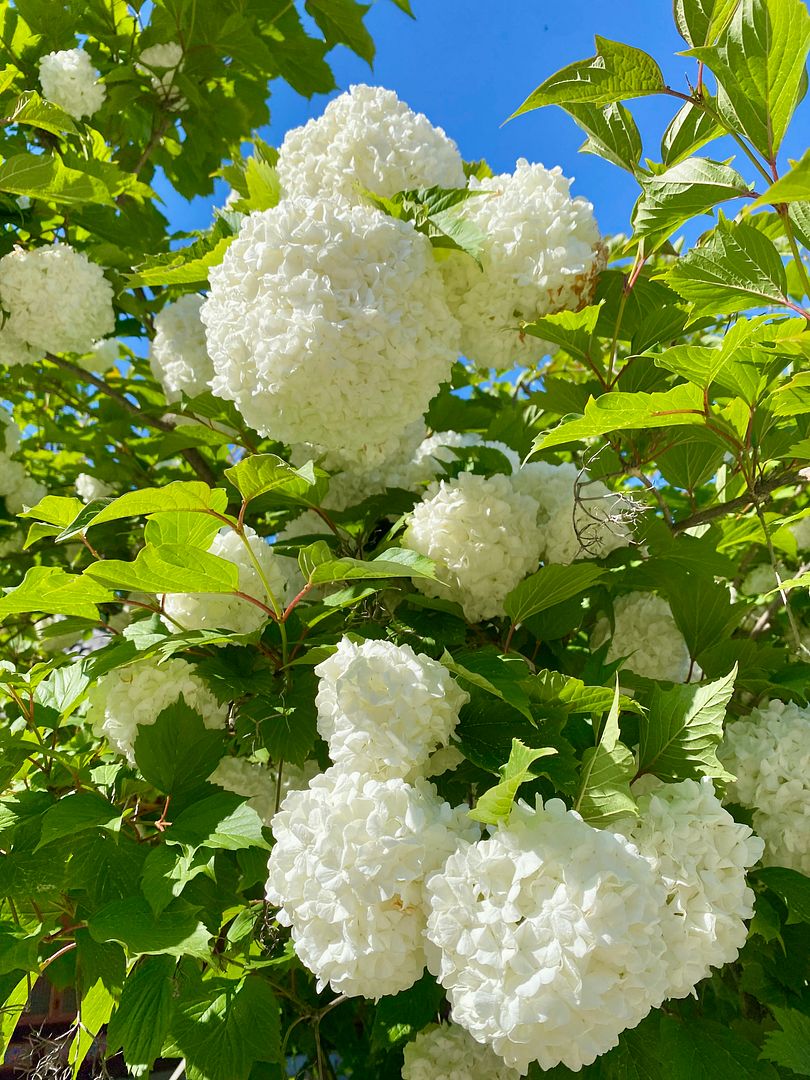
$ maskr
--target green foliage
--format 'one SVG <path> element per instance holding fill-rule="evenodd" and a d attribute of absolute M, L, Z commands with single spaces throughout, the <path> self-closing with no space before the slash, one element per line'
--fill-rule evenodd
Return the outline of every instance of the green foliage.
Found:
<path fill-rule="evenodd" d="M 532 776 L 531 766 L 537 759 L 557 753 L 554 748 L 532 749 L 526 746 L 518 739 L 513 739 L 509 759 L 500 771 L 502 778 L 499 784 L 479 796 L 475 809 L 470 812 L 471 817 L 485 824 L 495 825 L 508 822 L 514 800 L 520 786 Z"/>

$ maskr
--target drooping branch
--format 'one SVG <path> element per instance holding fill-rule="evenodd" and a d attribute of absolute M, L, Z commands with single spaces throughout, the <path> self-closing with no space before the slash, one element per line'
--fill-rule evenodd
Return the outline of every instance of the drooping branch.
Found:
<path fill-rule="evenodd" d="M 674 524 L 673 529 L 674 533 L 681 533 L 696 526 L 707 523 L 733 513 L 749 510 L 769 500 L 773 492 L 780 487 L 807 481 L 803 470 L 799 472 L 787 472 L 773 473 L 754 484 L 752 489 L 733 499 L 701 510 Z"/>

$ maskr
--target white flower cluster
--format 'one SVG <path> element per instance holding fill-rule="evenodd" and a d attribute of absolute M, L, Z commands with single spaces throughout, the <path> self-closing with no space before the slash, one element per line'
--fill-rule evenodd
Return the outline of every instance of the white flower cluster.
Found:
<path fill-rule="evenodd" d="M 139 70 L 150 75 L 152 87 L 167 110 L 177 112 L 184 111 L 187 107 L 188 103 L 175 83 L 177 75 L 183 68 L 183 48 L 177 41 L 149 46 L 140 53 Z"/>
<path fill-rule="evenodd" d="M 291 443 L 311 442 L 374 466 L 395 450 L 402 430 L 421 417 L 440 384 L 447 379 L 458 350 L 458 325 L 447 309 L 429 241 L 407 222 L 390 219 L 369 206 L 353 206 L 343 200 L 290 199 L 269 210 L 248 215 L 220 265 L 211 269 L 211 292 L 201 311 L 214 371 L 212 390 L 217 396 L 234 401 L 247 422 L 256 430 Z M 363 406 L 362 421 L 358 422 L 358 402 Z"/>
<path fill-rule="evenodd" d="M 469 198 L 464 207 L 465 215 L 485 236 L 480 266 L 466 254 L 456 253 L 441 263 L 451 309 L 462 325 L 462 352 L 480 367 L 503 369 L 532 362 L 549 349 L 547 344 L 520 334 L 520 324 L 562 310 L 576 310 L 589 302 L 605 258 L 592 206 L 586 199 L 570 197 L 570 183 L 557 167 L 550 170 L 520 158 L 513 174 L 504 174 L 480 180 L 471 177 L 469 188 L 482 194 Z"/>
<path fill-rule="evenodd" d="M 192 398 L 207 390 L 214 372 L 206 347 L 205 330 L 200 318 L 200 310 L 205 299 L 200 294 L 187 294 L 162 309 L 155 319 L 155 336 L 151 344 L 150 365 L 153 375 L 162 386 L 168 402 L 180 401 L 181 392 Z"/>
<path fill-rule="evenodd" d="M 104 372 L 114 366 L 119 357 L 119 344 L 117 339 L 112 337 L 99 340 L 84 354 L 75 358 L 77 364 L 90 372 Z"/>
<path fill-rule="evenodd" d="M 245 543 L 233 528 L 226 527 L 216 535 L 208 549 L 209 553 L 236 564 L 238 571 L 238 590 L 272 608 L 274 599 L 281 604 L 286 590 L 286 581 L 282 567 L 273 550 L 252 528 L 244 527 Z M 170 593 L 162 596 L 166 625 L 172 630 L 177 623 L 185 629 L 223 629 L 242 634 L 250 633 L 265 624 L 269 616 L 261 608 L 247 600 L 229 593 Z M 273 597 L 269 595 L 266 586 L 271 590 Z"/>
<path fill-rule="evenodd" d="M 439 869 L 463 836 L 471 837 L 478 830 L 464 806 L 455 810 L 437 796 L 434 786 L 420 779 L 413 786 L 398 778 L 381 781 L 335 766 L 313 779 L 306 791 L 290 793 L 272 823 L 275 842 L 268 864 L 267 900 L 278 907 L 278 922 L 291 927 L 296 954 L 316 976 L 319 990 L 329 984 L 336 992 L 376 999 L 409 988 L 421 975 L 425 965 L 426 879 Z"/>
<path fill-rule="evenodd" d="M 695 985 L 715 968 L 734 961 L 748 936 L 744 920 L 753 916 L 754 893 L 746 884 L 746 870 L 759 860 L 764 844 L 747 826 L 736 822 L 722 807 L 709 777 L 669 784 L 645 777 L 634 786 L 638 799 L 640 816 L 623 824 L 621 830 L 643 855 L 649 858 L 667 890 L 667 916 L 661 920 L 666 950 L 662 963 L 667 977 L 666 998 L 681 998 L 691 993 Z"/>
<path fill-rule="evenodd" d="M 455 1020 L 523 1075 L 534 1060 L 545 1070 L 561 1063 L 576 1071 L 616 1044 L 621 1031 L 636 1024 L 665 997 L 661 914 L 665 909 L 665 889 L 644 857 L 623 836 L 591 827 L 557 799 L 544 804 L 538 798 L 536 809 L 517 802 L 507 825 L 499 827 L 489 839 L 462 845 L 428 883 L 431 911 L 426 934 L 435 949 L 428 952 L 428 966 L 446 989 Z"/>
<path fill-rule="evenodd" d="M 207 729 L 224 728 L 227 721 L 228 706 L 220 704 L 190 664 L 175 657 L 161 664 L 151 658 L 130 666 L 114 669 L 101 677 L 89 691 L 86 716 L 96 735 L 107 740 L 111 747 L 134 763 L 134 744 L 140 727 L 153 725 L 162 711 L 176 702 L 181 695 L 188 706 L 200 714 Z"/>
<path fill-rule="evenodd" d="M 80 472 L 75 481 L 75 489 L 78 496 L 84 503 L 90 503 L 96 499 L 107 498 L 115 494 L 114 488 L 109 484 L 90 474 Z"/>
<path fill-rule="evenodd" d="M 282 187 L 287 195 L 311 197 L 341 195 L 356 202 L 362 201 L 364 189 L 383 196 L 391 196 L 400 191 L 423 187 L 463 188 L 467 185 L 462 160 L 455 143 L 421 113 L 415 113 L 390 90 L 360 84 L 329 102 L 322 116 L 288 132 L 280 148 L 277 169 Z"/>
<path fill-rule="evenodd" d="M 65 244 L 53 244 L 28 251 L 17 247 L 0 259 L 0 305 L 9 315 L 0 332 L 0 362 L 8 364 L 27 363 L 41 359 L 44 352 L 87 352 L 96 340 L 111 333 L 114 328 L 113 291 L 100 266 L 90 261 L 85 254 Z"/>
<path fill-rule="evenodd" d="M 756 709 L 746 718 L 728 725 L 718 755 L 728 771 L 736 776 L 736 782 L 728 786 L 727 800 L 752 808 L 754 829 L 765 841 L 764 864 L 788 867 L 810 876 L 810 709 L 771 699 Z"/>
<path fill-rule="evenodd" d="M 499 1059 L 492 1050 L 479 1044 L 460 1025 L 442 1024 L 423 1030 L 405 1046 L 402 1080 L 518 1080 L 519 1074 Z"/>
<path fill-rule="evenodd" d="M 105 86 L 99 82 L 99 73 L 93 66 L 89 55 L 80 48 L 50 52 L 39 59 L 39 77 L 44 99 L 58 106 L 75 119 L 93 115 L 103 104 L 106 94 Z"/>
<path fill-rule="evenodd" d="M 330 757 L 335 763 L 383 780 L 398 777 L 410 780 L 423 773 L 428 760 L 435 749 L 448 743 L 458 721 L 459 709 L 469 699 L 441 664 L 405 645 L 398 646 L 390 642 L 369 640 L 358 645 L 344 637 L 338 644 L 337 651 L 315 668 L 319 683 L 316 699 L 319 734 L 328 743 Z"/>
<path fill-rule="evenodd" d="M 473 622 L 504 614 L 504 599 L 526 574 L 536 569 L 540 558 L 540 535 L 536 523 L 538 507 L 534 499 L 516 490 L 511 477 L 499 473 L 489 477 L 473 473 L 461 473 L 455 480 L 433 482 L 410 516 L 404 540 L 406 546 L 432 559 L 436 563 L 438 583 L 424 578 L 415 581 L 417 588 L 429 596 L 448 598 L 461 604 L 467 619 Z"/>
<path fill-rule="evenodd" d="M 210 777 L 208 781 L 224 789 L 246 797 L 248 803 L 268 826 L 276 811 L 276 799 L 283 800 L 290 791 L 304 790 L 319 771 L 317 763 L 313 760 L 307 761 L 303 768 L 288 764 L 283 765 L 281 784 L 279 790 L 277 769 L 239 757 L 223 757 Z"/>
<path fill-rule="evenodd" d="M 687 644 L 676 624 L 669 606 L 664 599 L 652 593 L 634 592 L 615 599 L 613 603 L 614 627 L 612 636 L 607 618 L 601 617 L 595 625 L 591 640 L 592 647 L 596 648 L 610 637 L 610 644 L 606 657 L 609 662 L 625 657 L 623 668 L 644 677 L 681 683 L 689 679 L 700 680 L 701 670 L 692 662 Z"/>
<path fill-rule="evenodd" d="M 537 520 L 542 539 L 542 557 L 544 562 L 568 564 L 581 557 L 603 556 L 628 543 L 629 532 L 622 523 L 610 520 L 627 510 L 629 501 L 626 496 L 611 491 L 600 481 L 592 480 L 572 463 L 555 464 L 539 461 L 530 462 L 515 472 L 514 483 L 517 490 L 534 498 L 539 507 Z"/>
<path fill-rule="evenodd" d="M 7 511 L 15 516 L 26 507 L 35 506 L 47 493 L 47 489 L 28 475 L 24 467 L 20 462 L 13 460 L 13 456 L 20 448 L 20 432 L 12 417 L 4 409 L 0 408 L 0 436 L 3 448 L 0 452 L 0 496 L 4 499 Z"/>

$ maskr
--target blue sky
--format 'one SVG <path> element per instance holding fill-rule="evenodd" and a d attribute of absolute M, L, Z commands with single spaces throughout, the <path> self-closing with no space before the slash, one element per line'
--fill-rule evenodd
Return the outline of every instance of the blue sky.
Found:
<path fill-rule="evenodd" d="M 585 135 L 561 109 L 547 108 L 501 124 L 537 84 L 566 63 L 592 55 L 594 33 L 645 49 L 658 60 L 671 87 L 688 92 L 687 77 L 695 79 L 695 61 L 674 54 L 686 47 L 674 28 L 670 0 L 621 0 L 609 5 L 593 0 L 411 0 L 416 19 L 411 21 L 389 0 L 377 0 L 366 19 L 378 50 L 373 69 L 342 47 L 329 54 L 339 88 L 346 89 L 353 82 L 375 83 L 393 89 L 413 108 L 424 113 L 456 140 L 465 159 L 486 158 L 495 171 L 511 171 L 518 157 L 562 167 L 566 175 L 575 177 L 574 192 L 593 201 L 603 233 L 625 230 L 638 187 L 629 174 L 593 156 L 577 153 Z M 271 84 L 271 125 L 260 133 L 269 142 L 278 146 L 286 130 L 322 113 L 327 97 L 304 100 L 279 81 Z M 660 160 L 659 138 L 679 103 L 658 96 L 629 103 L 643 134 L 646 155 Z M 227 189 L 223 185 L 218 199 L 197 199 L 190 205 L 160 184 L 172 224 L 179 228 L 205 228 L 211 220 L 211 207 L 224 199 Z M 781 157 L 799 157 L 810 142 L 810 110 L 806 101 L 800 108 Z M 712 156 L 732 155 L 733 148 L 711 149 Z M 747 175 L 747 162 L 736 162 Z"/>

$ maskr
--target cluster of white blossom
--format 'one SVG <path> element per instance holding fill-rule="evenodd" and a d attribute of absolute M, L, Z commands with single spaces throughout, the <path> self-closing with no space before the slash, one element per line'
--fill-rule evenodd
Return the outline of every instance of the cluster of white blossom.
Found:
<path fill-rule="evenodd" d="M 78 496 L 84 503 L 89 503 L 97 499 L 112 497 L 116 492 L 111 485 L 88 473 L 79 473 L 75 481 L 75 489 Z"/>
<path fill-rule="evenodd" d="M 200 294 L 187 294 L 162 309 L 154 320 L 155 336 L 151 344 L 150 365 L 153 375 L 162 386 L 168 403 L 180 400 L 181 392 L 192 398 L 207 390 L 214 372 L 206 346 L 205 330 L 200 318 L 200 310 L 205 299 Z"/>
<path fill-rule="evenodd" d="M 20 432 L 13 419 L 4 408 L 0 408 L 0 437 L 2 441 L 2 450 L 0 450 L 0 496 L 4 499 L 7 511 L 15 515 L 19 513 L 26 507 L 35 506 L 47 493 L 47 489 L 29 476 L 25 468 L 20 462 L 13 460 L 13 455 L 18 452 L 20 445 Z"/>
<path fill-rule="evenodd" d="M 0 360 L 6 364 L 27 363 L 40 359 L 45 352 L 88 352 L 96 340 L 109 334 L 114 330 L 113 289 L 100 267 L 68 245 L 59 243 L 27 251 L 17 247 L 0 259 L 0 305 L 9 314 L 0 333 Z"/>
<path fill-rule="evenodd" d="M 285 763 L 282 768 L 280 785 L 277 768 L 239 757 L 223 757 L 210 777 L 208 781 L 224 789 L 246 797 L 248 803 L 262 819 L 264 823 L 269 825 L 279 803 L 292 791 L 303 790 L 320 770 L 314 760 L 308 760 L 302 768 Z"/>
<path fill-rule="evenodd" d="M 75 358 L 77 364 L 90 372 L 104 372 L 114 366 L 119 357 L 119 344 L 117 339 L 112 337 L 99 340 L 84 354 Z"/>
<path fill-rule="evenodd" d="M 689 995 L 697 983 L 710 974 L 711 969 L 734 961 L 747 938 L 745 921 L 753 915 L 754 894 L 746 882 L 746 872 L 762 855 L 763 843 L 747 826 L 736 822 L 722 807 L 709 777 L 668 784 L 646 776 L 633 787 L 638 797 L 639 817 L 617 826 L 652 864 L 667 889 L 666 910 L 661 917 L 666 952 L 660 963 L 666 974 L 666 998 L 679 998 Z"/>
<path fill-rule="evenodd" d="M 442 1024 L 422 1030 L 405 1047 L 402 1080 L 518 1080 L 518 1072 L 505 1064 L 489 1047 L 482 1046 L 474 1040 L 464 1028 L 453 1024 Z"/>
<path fill-rule="evenodd" d="M 405 545 L 436 562 L 438 581 L 419 579 L 415 581 L 416 587 L 427 595 L 458 601 L 471 622 L 504 614 L 503 604 L 506 596 L 528 573 L 536 569 L 540 559 L 541 542 L 536 520 L 538 509 L 535 499 L 516 490 L 511 477 L 499 473 L 489 477 L 473 473 L 462 473 L 454 480 L 433 482 L 410 516 L 405 536 Z"/>
<path fill-rule="evenodd" d="M 99 82 L 99 73 L 93 66 L 89 55 L 82 49 L 74 48 L 69 50 L 55 51 L 41 57 L 39 61 L 39 76 L 43 97 L 48 101 L 58 106 L 75 119 L 93 115 L 103 104 L 106 94 L 105 86 Z"/>
<path fill-rule="evenodd" d="M 613 603 L 614 623 L 612 635 L 607 617 L 600 618 L 595 625 L 590 644 L 595 648 L 610 638 L 607 660 L 612 661 L 625 657 L 623 668 L 646 678 L 684 683 L 691 678 L 698 681 L 701 676 L 700 669 L 692 662 L 687 644 L 677 625 L 667 602 L 653 593 L 634 592 L 615 599 Z"/>
<path fill-rule="evenodd" d="M 761 705 L 746 718 L 727 725 L 718 757 L 737 780 L 727 788 L 727 799 L 753 809 L 753 828 L 765 841 L 764 862 L 769 865 L 785 866 L 810 876 L 810 708 L 771 699 Z"/>
<path fill-rule="evenodd" d="M 390 90 L 360 84 L 328 103 L 322 116 L 288 132 L 280 148 L 277 166 L 280 182 L 288 197 L 311 197 L 341 195 L 355 202 L 361 202 L 365 191 L 388 197 L 400 191 L 424 187 L 463 188 L 466 182 L 462 159 L 454 142 L 440 128 L 435 128 L 423 114 L 414 112 Z"/>
<path fill-rule="evenodd" d="M 508 824 L 498 827 L 490 838 L 461 846 L 428 882 L 431 910 L 426 933 L 434 948 L 428 951 L 428 966 L 446 989 L 455 1020 L 523 1075 L 534 1060 L 545 1070 L 561 1063 L 577 1071 L 616 1044 L 621 1031 L 636 1024 L 665 997 L 661 914 L 665 907 L 665 889 L 649 862 L 622 836 L 590 826 L 557 799 L 543 805 L 539 798 L 535 810 L 522 802 L 515 804 Z"/>
<path fill-rule="evenodd" d="M 153 725 L 162 711 L 175 703 L 181 695 L 187 705 L 201 716 L 206 728 L 224 728 L 227 721 L 228 707 L 219 703 L 203 681 L 186 661 L 174 657 L 161 664 L 150 658 L 132 665 L 114 669 L 98 679 L 88 692 L 86 719 L 98 737 L 105 738 L 114 749 L 134 763 L 134 745 L 140 727 Z"/>
<path fill-rule="evenodd" d="M 593 480 L 571 463 L 555 464 L 540 461 L 526 463 L 514 474 L 514 484 L 518 491 L 533 497 L 539 505 L 537 520 L 542 539 L 542 557 L 545 562 L 568 564 L 579 558 L 603 556 L 628 543 L 630 533 L 622 520 L 629 510 L 638 508 L 626 496 L 610 491 L 601 481 Z"/>
<path fill-rule="evenodd" d="M 208 548 L 208 553 L 234 563 L 238 569 L 238 590 L 272 609 L 275 604 L 281 604 L 285 595 L 287 584 L 283 568 L 271 547 L 249 527 L 244 527 L 244 541 L 234 529 L 226 527 L 217 534 Z M 171 630 L 178 624 L 185 629 L 223 629 L 242 634 L 250 633 L 266 623 L 269 616 L 261 607 L 232 593 L 170 593 L 162 596 L 166 624 Z"/>
<path fill-rule="evenodd" d="M 212 389 L 217 396 L 234 401 L 247 422 L 256 430 L 291 443 L 310 442 L 373 466 L 396 450 L 401 431 L 421 417 L 440 384 L 447 379 L 458 348 L 458 325 L 447 309 L 429 241 L 409 223 L 388 218 L 375 209 L 336 198 L 317 200 L 285 199 L 276 208 L 247 216 L 221 264 L 210 271 L 211 292 L 201 311 L 214 370 Z M 362 422 L 358 422 L 358 402 L 363 404 Z"/>
<path fill-rule="evenodd" d="M 183 47 L 175 41 L 151 46 L 143 50 L 140 55 L 139 69 L 150 76 L 152 87 L 166 109 L 175 112 L 185 111 L 188 103 L 175 83 L 177 75 L 183 70 Z"/>
<path fill-rule="evenodd" d="M 463 807 L 453 810 L 426 780 L 417 780 L 413 786 L 400 779 L 379 780 L 335 766 L 311 780 L 308 790 L 289 794 L 271 823 L 275 841 L 268 865 L 267 900 L 279 908 L 278 921 L 291 927 L 296 954 L 316 977 L 319 990 L 329 984 L 335 992 L 375 999 L 407 989 L 420 977 L 425 965 L 426 879 L 441 866 L 463 836 L 471 837 L 478 830 Z"/>
<path fill-rule="evenodd" d="M 605 258 L 592 206 L 586 199 L 570 197 L 570 182 L 557 167 L 550 170 L 520 158 L 514 172 L 480 180 L 472 176 L 468 186 L 475 194 L 464 205 L 465 217 L 478 226 L 484 236 L 480 266 L 467 254 L 455 253 L 441 263 L 450 306 L 462 325 L 462 352 L 480 367 L 503 369 L 532 362 L 549 349 L 549 345 L 520 332 L 520 324 L 562 310 L 576 310 L 589 302 Z"/>
<path fill-rule="evenodd" d="M 398 777 L 410 780 L 421 774 L 434 750 L 448 743 L 458 721 L 459 710 L 469 696 L 459 688 L 443 665 L 405 645 L 398 646 L 390 642 L 369 640 L 358 645 L 344 637 L 333 654 L 315 668 L 319 681 L 316 703 L 318 711 L 318 731 L 328 745 L 330 757 L 334 763 L 379 779 Z"/>

